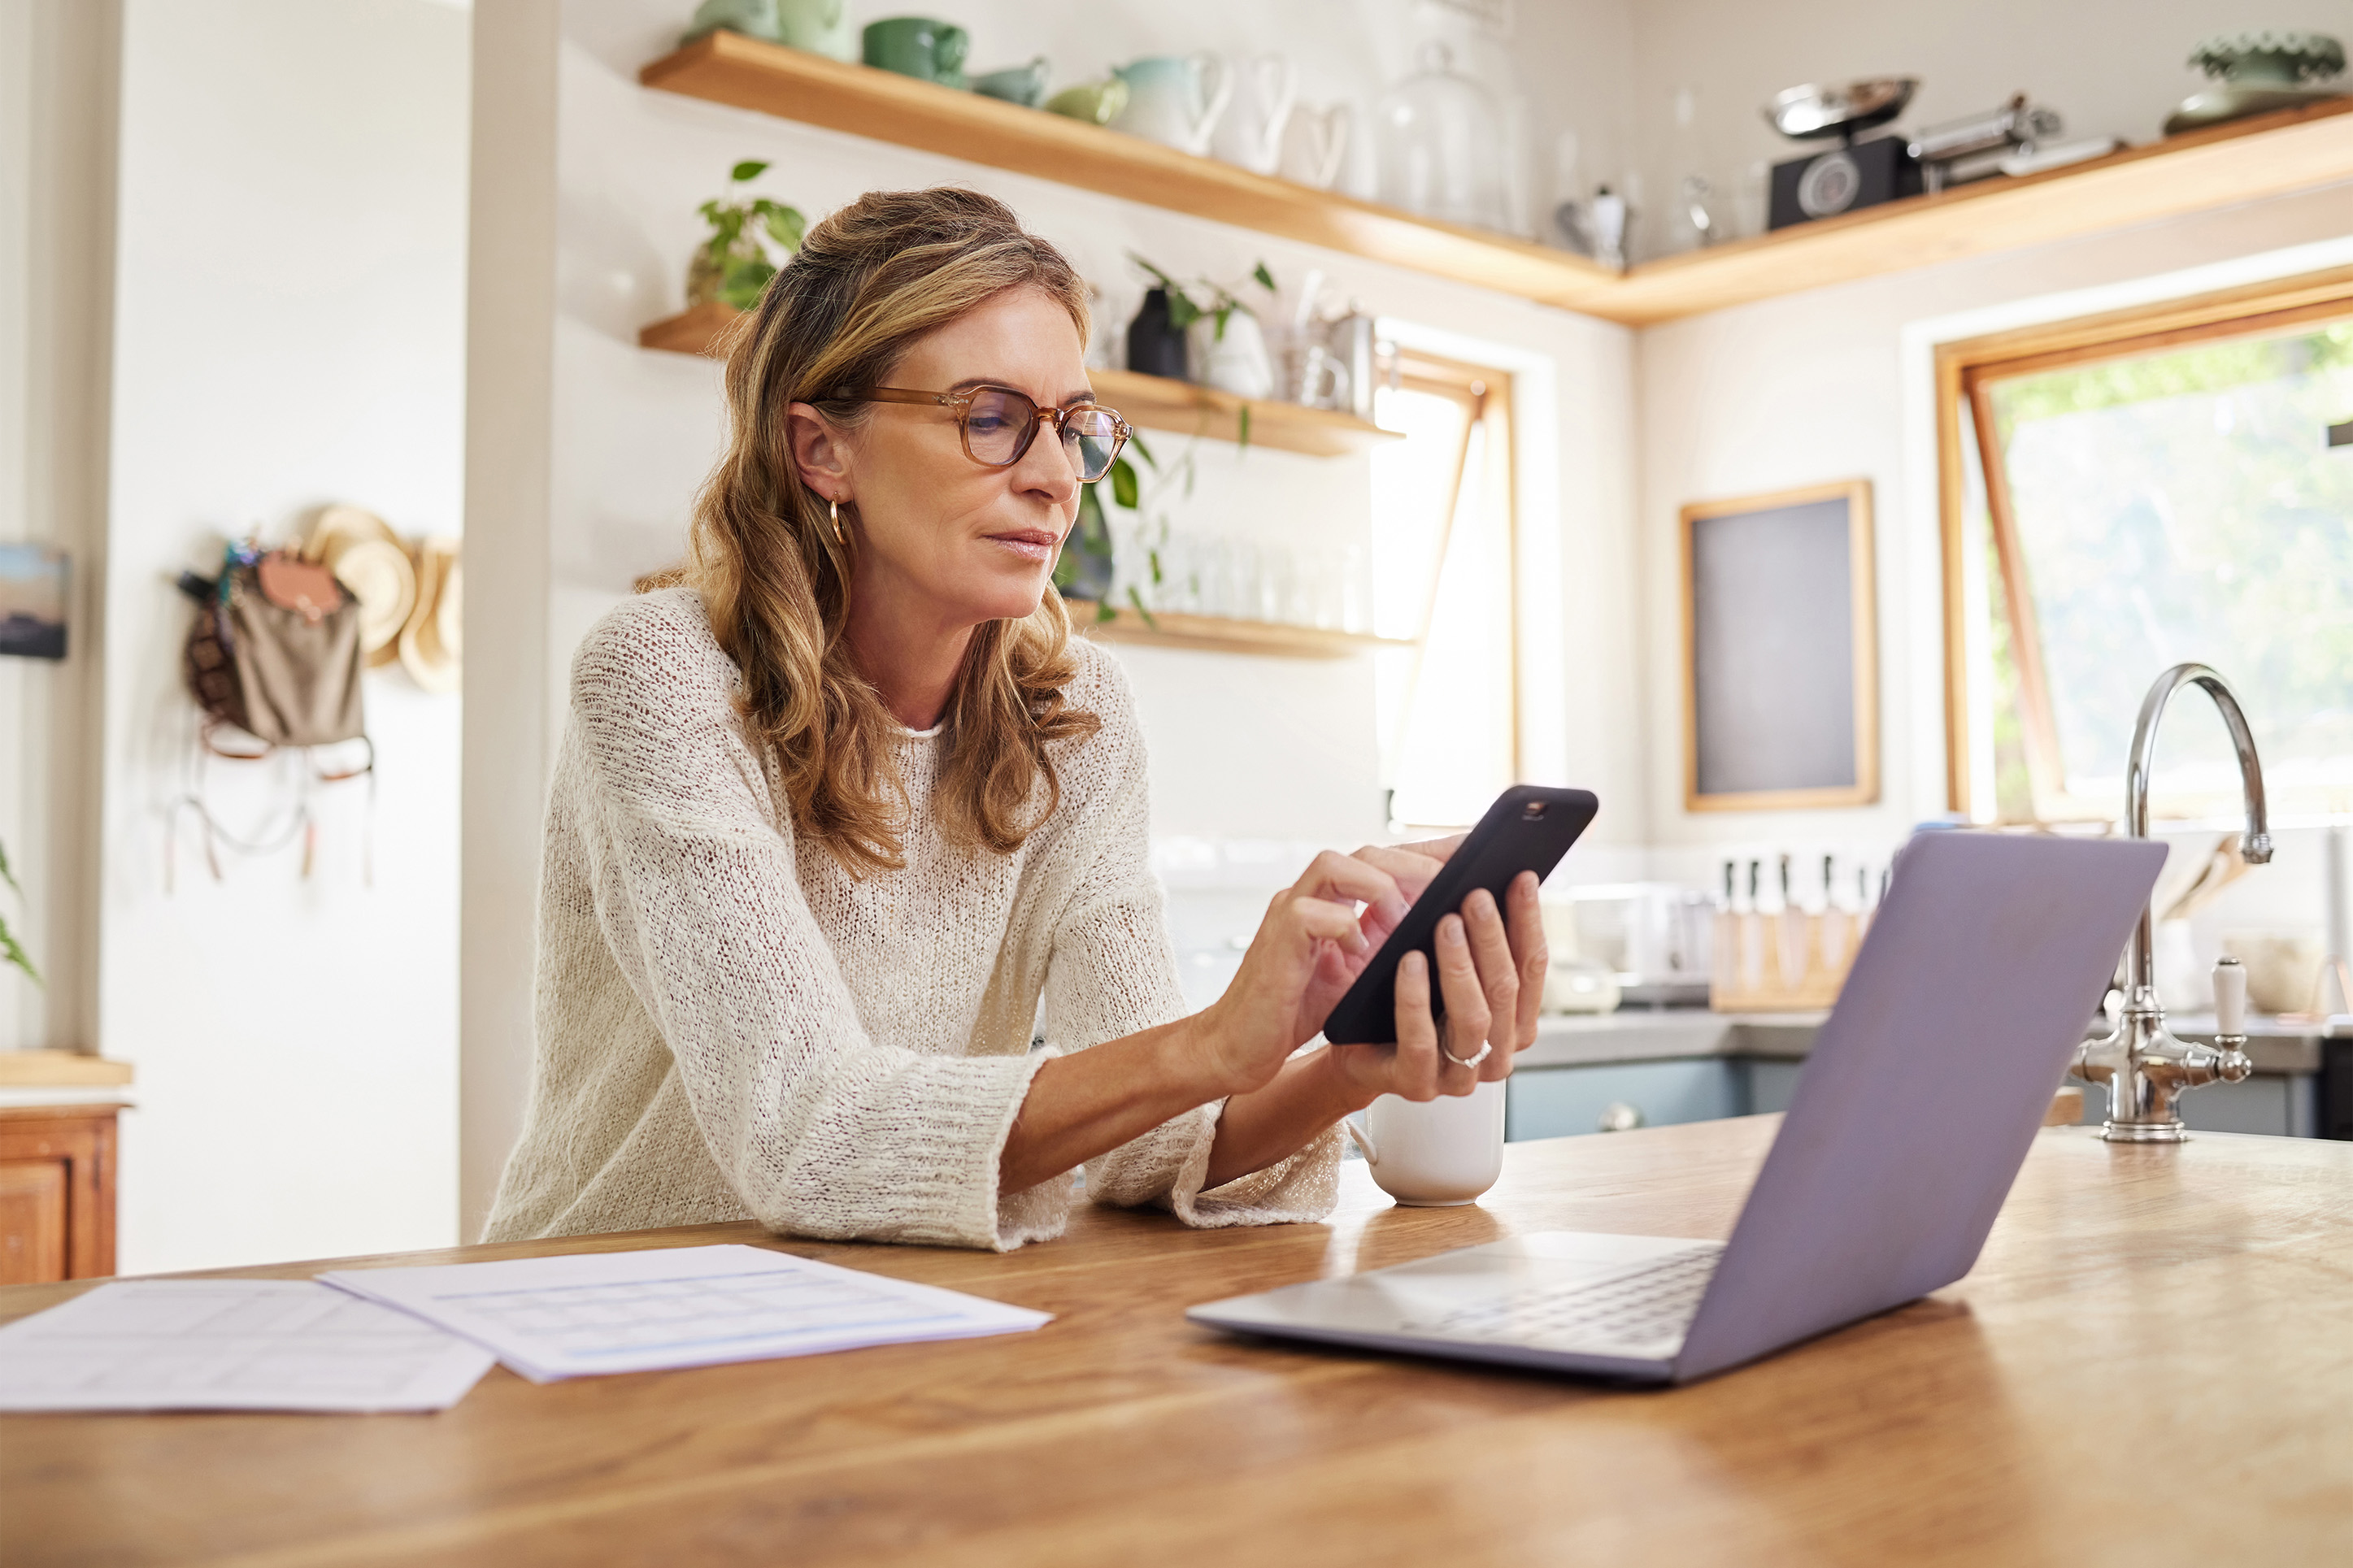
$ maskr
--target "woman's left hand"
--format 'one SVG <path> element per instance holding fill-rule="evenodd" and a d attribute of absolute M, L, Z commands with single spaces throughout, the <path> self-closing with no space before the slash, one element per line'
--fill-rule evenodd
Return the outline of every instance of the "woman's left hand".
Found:
<path fill-rule="evenodd" d="M 1417 952 L 1400 964 L 1395 986 L 1398 1027 L 1395 1044 L 1331 1046 L 1334 1068 L 1367 1100 L 1388 1092 L 1415 1100 L 1470 1093 L 1479 1083 L 1508 1078 L 1517 1053 L 1534 1043 L 1547 961 L 1535 875 L 1524 871 L 1507 887 L 1504 909 L 1482 889 L 1438 923 L 1435 969 Z M 1339 967 L 1360 971 L 1365 959 L 1338 954 Z M 1443 1016 L 1433 1017 L 1432 997 L 1443 998 Z"/>

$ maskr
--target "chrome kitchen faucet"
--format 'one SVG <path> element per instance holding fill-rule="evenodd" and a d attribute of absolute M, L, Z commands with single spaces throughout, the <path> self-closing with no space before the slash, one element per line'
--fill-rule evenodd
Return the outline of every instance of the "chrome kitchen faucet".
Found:
<path fill-rule="evenodd" d="M 2165 1013 L 2154 984 L 2153 895 L 2126 948 L 2126 991 L 2116 1030 L 2081 1047 L 2075 1068 L 2078 1077 L 2108 1086 L 2111 1105 L 2103 1137 L 2118 1142 L 2178 1142 L 2189 1136 L 2175 1103 L 2181 1091 L 2215 1081 L 2241 1082 L 2252 1072 L 2243 1034 L 2218 1034 L 2213 1047 L 2179 1040 L 2165 1027 Z M 2248 864 L 2265 864 L 2272 857 L 2263 780 L 2253 740 L 2238 700 L 2220 673 L 2201 664 L 2183 663 L 2166 670 L 2150 689 L 2139 713 L 2130 750 L 2126 780 L 2126 831 L 2130 837 L 2147 838 L 2149 779 L 2158 723 L 2174 692 L 2191 683 L 2205 689 L 2220 710 L 2232 739 L 2242 776 L 2248 826 L 2239 851 Z"/>

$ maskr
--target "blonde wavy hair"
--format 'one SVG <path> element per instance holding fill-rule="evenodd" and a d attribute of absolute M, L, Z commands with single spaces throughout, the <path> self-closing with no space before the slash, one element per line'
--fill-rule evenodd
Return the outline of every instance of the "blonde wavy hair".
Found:
<path fill-rule="evenodd" d="M 840 427 L 860 426 L 873 411 L 843 392 L 889 382 L 891 370 L 912 344 L 1011 288 L 1039 288 L 1068 311 L 1081 344 L 1090 334 L 1086 284 L 1051 244 L 1025 231 L 1006 205 L 967 189 L 871 193 L 817 224 L 734 333 L 724 378 L 732 430 L 727 449 L 697 500 L 687 564 L 640 585 L 683 581 L 700 591 L 716 642 L 742 671 L 740 710 L 751 734 L 774 751 L 798 832 L 818 841 L 853 876 L 902 868 L 911 800 L 895 760 L 902 727 L 855 664 L 846 637 L 858 532 L 837 542 L 826 502 L 803 483 L 790 448 L 787 406 L 807 402 Z M 1068 706 L 1062 690 L 1075 674 L 1069 616 L 1051 585 L 1029 617 L 985 623 L 975 630 L 943 716 L 943 762 L 935 795 L 939 827 L 952 844 L 1009 854 L 1060 805 L 1054 744 L 1095 733 L 1097 716 Z"/>

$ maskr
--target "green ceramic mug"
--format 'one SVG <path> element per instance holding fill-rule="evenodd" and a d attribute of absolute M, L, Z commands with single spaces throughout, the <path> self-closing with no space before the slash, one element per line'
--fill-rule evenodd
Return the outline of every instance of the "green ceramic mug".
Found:
<path fill-rule="evenodd" d="M 864 64 L 960 89 L 965 86 L 963 68 L 970 41 L 965 29 L 951 23 L 925 17 L 909 16 L 885 19 L 865 26 L 862 37 Z"/>

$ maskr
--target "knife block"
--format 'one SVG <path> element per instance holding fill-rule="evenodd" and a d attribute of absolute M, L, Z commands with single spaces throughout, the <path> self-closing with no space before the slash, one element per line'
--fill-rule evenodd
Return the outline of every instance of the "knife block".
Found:
<path fill-rule="evenodd" d="M 1834 909 L 1819 913 L 1792 910 L 1774 913 L 1719 911 L 1715 917 L 1709 1007 L 1717 1012 L 1817 1011 L 1834 1004 L 1869 923 L 1869 917 Z"/>

